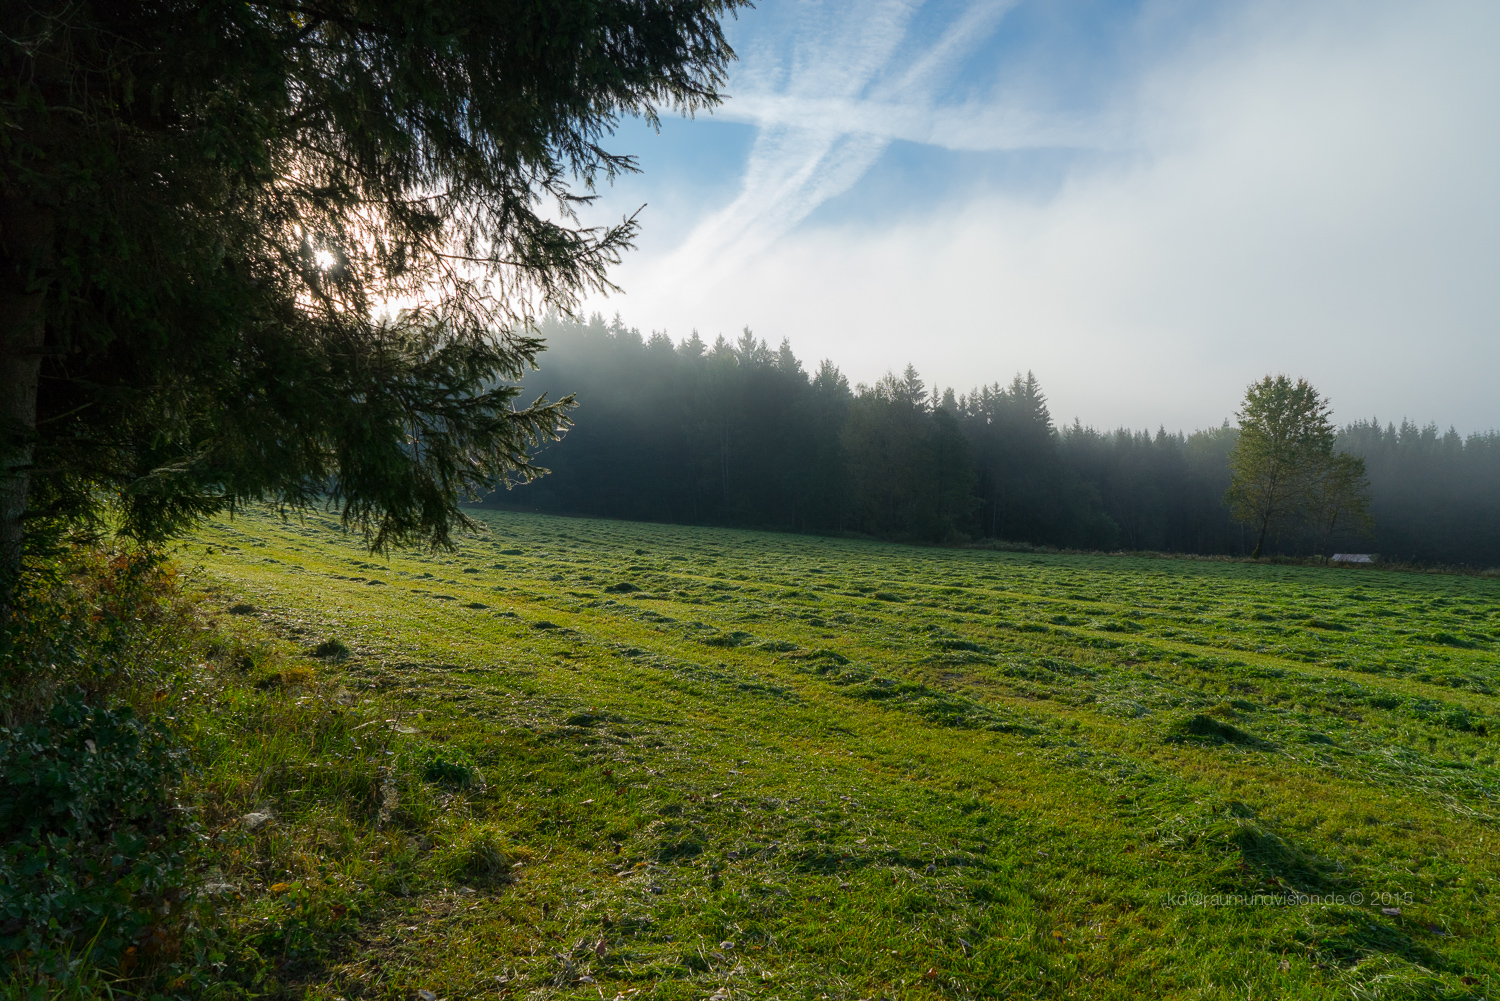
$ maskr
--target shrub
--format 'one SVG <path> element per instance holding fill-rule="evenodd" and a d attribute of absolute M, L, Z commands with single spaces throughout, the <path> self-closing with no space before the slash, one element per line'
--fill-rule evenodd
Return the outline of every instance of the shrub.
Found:
<path fill-rule="evenodd" d="M 195 831 L 174 803 L 185 759 L 177 741 L 151 709 L 179 705 L 188 668 L 195 658 L 195 612 L 178 587 L 178 578 L 154 554 L 78 547 L 29 558 L 9 616 L 0 618 L 0 960 L 13 970 L 0 991 L 84 996 L 106 980 L 128 993 L 117 977 L 126 976 L 148 986 L 196 961 L 189 957 L 173 960 L 200 914 L 186 888 Z"/>
<path fill-rule="evenodd" d="M 191 660 L 192 608 L 179 592 L 175 575 L 149 555 L 79 549 L 52 561 L 27 567 L 26 585 L 19 590 L 9 616 L 0 616 L 0 724 L 14 726 L 43 719 L 63 692 L 82 690 L 91 703 L 119 701 L 139 706 L 151 704 L 176 682 Z"/>
<path fill-rule="evenodd" d="M 452 747 L 423 746 L 414 751 L 412 758 L 418 774 L 426 781 L 453 789 L 482 789 L 486 786 L 482 773 L 471 757 L 460 749 Z"/>
<path fill-rule="evenodd" d="M 171 955 L 178 947 L 186 902 L 186 862 L 191 832 L 173 808 L 172 795 L 181 774 L 182 753 L 162 725 L 138 717 L 131 709 L 92 706 L 76 693 L 59 700 L 44 721 L 0 730 L 0 954 L 31 954 L 28 962 L 44 973 L 59 977 L 69 973 L 69 957 L 87 951 L 93 964 L 127 973 L 141 961 Z"/>
<path fill-rule="evenodd" d="M 331 638 L 322 642 L 311 652 L 314 657 L 338 660 L 346 659 L 351 653 L 350 648 L 338 638 Z"/>
<path fill-rule="evenodd" d="M 509 881 L 515 864 L 531 858 L 529 850 L 510 844 L 497 826 L 490 824 L 466 824 L 443 841 L 433 852 L 428 863 L 434 873 L 448 880 L 472 883 L 491 883 Z"/>

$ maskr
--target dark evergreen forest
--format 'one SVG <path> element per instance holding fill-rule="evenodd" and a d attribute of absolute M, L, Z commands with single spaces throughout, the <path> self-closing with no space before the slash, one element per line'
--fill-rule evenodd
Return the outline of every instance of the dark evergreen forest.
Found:
<path fill-rule="evenodd" d="M 488 503 L 537 511 L 641 520 L 741 526 L 800 532 L 856 532 L 917 543 L 987 539 L 1071 548 L 1245 554 L 1253 544 L 1223 504 L 1236 429 L 1229 424 L 1185 434 L 1055 424 L 1038 381 L 1029 374 L 961 393 L 926 386 L 912 366 L 869 385 L 852 386 L 831 360 L 806 369 L 785 340 L 774 350 L 747 330 L 737 340 L 706 343 L 696 333 L 679 343 L 594 316 L 587 324 L 554 317 L 544 320 L 542 368 L 525 379 L 526 396 L 576 394 L 575 427 L 538 457 L 552 474 L 491 497 Z M 1346 550 L 1377 552 L 1385 559 L 1488 567 L 1500 565 L 1500 432 L 1462 436 L 1404 422 L 1399 427 L 1370 420 L 1347 425 L 1337 447 L 1364 457 L 1371 487 L 1372 532 L 1320 534 L 1288 524 L 1277 533 L 1269 551 L 1295 556 Z"/>

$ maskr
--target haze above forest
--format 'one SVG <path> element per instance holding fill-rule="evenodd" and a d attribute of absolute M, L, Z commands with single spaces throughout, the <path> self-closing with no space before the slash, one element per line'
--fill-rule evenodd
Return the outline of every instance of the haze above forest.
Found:
<path fill-rule="evenodd" d="M 1494 319 L 1500 306 L 1500 135 L 1489 125 L 1500 91 L 1500 9 L 1491 4 L 1059 2 L 806 4 L 769 0 L 729 25 L 737 53 L 724 106 L 694 120 L 667 119 L 660 134 L 627 126 L 618 138 L 645 171 L 604 189 L 594 217 L 612 220 L 645 204 L 640 249 L 611 274 L 625 292 L 586 306 L 680 340 L 697 327 L 708 342 L 748 325 L 773 344 L 788 336 L 805 358 L 836 357 L 852 380 L 870 382 L 911 359 L 931 382 L 965 386 L 978 373 L 1037 372 L 1062 422 L 1192 429 L 1218 423 L 1249 378 L 1269 370 L 1303 374 L 1336 401 L 1338 419 L 1429 420 L 1469 433 L 1500 425 L 1492 375 L 1500 366 Z"/>
<path fill-rule="evenodd" d="M 850 531 L 906 541 L 961 542 L 978 538 L 1085 549 L 1124 549 L 1243 555 L 1259 550 L 1288 555 L 1376 551 L 1390 560 L 1500 567 L 1500 431 L 1462 435 L 1430 424 L 1357 422 L 1327 428 L 1329 450 L 1355 457 L 1346 494 L 1280 508 L 1267 536 L 1255 516 L 1236 517 L 1228 502 L 1241 428 L 1224 420 L 1190 433 L 1091 427 L 1055 421 L 1043 386 L 1031 373 L 946 387 L 927 382 L 911 364 L 870 384 L 852 384 L 833 359 L 804 365 L 785 339 L 775 349 L 747 329 L 735 340 L 690 338 L 679 343 L 596 316 L 586 324 L 548 316 L 537 331 L 549 345 L 542 368 L 525 379 L 524 398 L 576 396 L 572 430 L 538 454 L 549 475 L 491 498 L 489 502 L 534 510 L 629 519 L 835 533 Z M 1221 405 L 1255 425 L 1244 387 Z M 1355 513 L 1354 498 L 1365 498 L 1372 521 Z"/>

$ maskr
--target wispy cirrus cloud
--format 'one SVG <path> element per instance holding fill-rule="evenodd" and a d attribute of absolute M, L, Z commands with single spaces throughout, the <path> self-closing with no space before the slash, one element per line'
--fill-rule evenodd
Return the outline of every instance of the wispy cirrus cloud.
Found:
<path fill-rule="evenodd" d="M 771 129 L 792 128 L 820 135 L 865 135 L 886 143 L 897 140 L 937 146 L 954 151 L 1001 151 L 1047 147 L 1108 147 L 1115 140 L 1108 123 L 1097 116 L 1060 116 L 1043 114 L 1023 104 L 999 105 L 979 100 L 945 107 L 907 100 L 816 98 L 755 94 L 739 97 L 718 117 Z"/>
<path fill-rule="evenodd" d="M 686 289 L 711 285 L 761 253 L 826 201 L 846 191 L 864 175 L 895 138 L 929 143 L 940 137 L 957 144 L 995 141 L 1006 129 L 988 129 L 988 139 L 978 139 L 971 108 L 938 109 L 938 93 L 1019 0 L 990 0 L 973 4 L 924 43 L 913 39 L 913 22 L 923 5 L 919 0 L 886 0 L 870 4 L 787 4 L 772 12 L 780 30 L 755 37 L 742 57 L 746 69 L 731 82 L 732 97 L 718 117 L 755 125 L 759 130 L 746 163 L 740 192 L 729 204 L 703 218 L 676 250 L 654 264 L 652 282 Z M 1034 138 L 1043 131 L 1035 122 L 1029 128 L 1016 117 L 1010 134 Z"/>

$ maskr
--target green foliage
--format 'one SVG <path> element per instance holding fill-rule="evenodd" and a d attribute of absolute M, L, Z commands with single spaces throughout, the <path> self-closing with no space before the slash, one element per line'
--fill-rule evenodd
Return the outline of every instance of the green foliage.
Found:
<path fill-rule="evenodd" d="M 1360 534 L 1369 536 L 1375 521 L 1369 513 L 1370 486 L 1365 473 L 1365 463 L 1362 458 L 1346 453 L 1332 453 L 1316 466 L 1308 486 L 1304 515 L 1308 523 L 1324 542 L 1340 528 L 1352 528 Z"/>
<path fill-rule="evenodd" d="M 1232 744 L 1253 748 L 1261 748 L 1266 746 L 1265 742 L 1228 722 L 1222 721 L 1202 713 L 1193 713 L 1174 723 L 1170 728 L 1169 741 L 1196 741 L 1211 744 Z"/>
<path fill-rule="evenodd" d="M 449 882 L 481 885 L 509 882 L 516 867 L 533 858 L 532 852 L 509 842 L 505 831 L 498 824 L 464 821 L 454 829 L 439 832 L 440 842 L 434 849 L 429 861 L 432 871 Z"/>
<path fill-rule="evenodd" d="M 178 685 L 193 653 L 190 633 L 191 607 L 181 599 L 176 573 L 151 554 L 71 548 L 31 565 L 31 587 L 13 596 L 10 615 L 0 620 L 0 721 L 13 726 L 44 719 L 61 694 L 80 689 L 91 704 L 125 703 L 144 710 Z"/>
<path fill-rule="evenodd" d="M 192 614 L 173 569 L 146 555 L 69 548 L 33 570 L 30 587 L 15 595 L 0 649 L 0 699 L 6 717 L 0 729 L 0 956 L 12 977 L 0 990 L 17 996 L 93 996 L 113 981 L 154 989 L 183 974 L 198 958 L 192 939 L 204 916 L 194 893 L 193 865 L 200 831 L 177 801 L 187 754 L 167 715 L 180 706 L 189 666 L 198 652 Z"/>
<path fill-rule="evenodd" d="M 453 789 L 484 788 L 485 784 L 482 772 L 470 756 L 458 748 L 438 747 L 428 745 L 410 752 L 417 773 L 426 781 Z"/>
<path fill-rule="evenodd" d="M 175 780 L 179 758 L 161 725 L 137 719 L 128 707 L 112 710 L 89 707 L 76 695 L 60 700 L 43 723 L 6 730 L 0 738 L 0 761 L 3 765 L 6 796 L 0 800 L 0 830 L 11 836 L 25 831 L 30 836 L 62 832 L 77 835 L 95 833 L 117 823 L 143 822 L 160 812 L 162 788 Z"/>
<path fill-rule="evenodd" d="M 89 706 L 76 696 L 59 701 L 45 721 L 0 731 L 0 956 L 25 955 L 39 972 L 67 977 L 72 960 L 85 954 L 92 964 L 129 971 L 137 961 L 168 956 L 178 948 L 188 900 L 187 862 L 192 846 L 191 833 L 174 809 L 173 794 L 181 773 L 183 752 L 161 725 L 135 717 L 128 708 L 111 709 Z"/>
<path fill-rule="evenodd" d="M 1451 427 L 1444 434 L 1434 423 L 1423 426 L 1405 420 L 1382 427 L 1378 421 L 1364 420 L 1347 425 L 1340 433 L 1339 448 L 1364 459 L 1370 480 L 1370 512 L 1374 519 L 1373 546 L 1384 558 L 1425 560 L 1484 567 L 1500 565 L 1500 433 L 1494 430 L 1462 436 Z"/>
<path fill-rule="evenodd" d="M 1227 456 L 1238 435 L 1229 425 L 1182 434 L 1159 428 L 1156 433 L 1119 428 L 1105 433 L 1077 422 L 1060 430 L 1060 448 L 1064 466 L 1096 491 L 1102 511 L 1116 527 L 1118 544 L 1127 550 L 1239 554 L 1245 551 L 1241 533 L 1222 501 L 1231 479 Z"/>
<path fill-rule="evenodd" d="M 658 6 L 620 0 L 335 3 L 295 12 L 278 3 L 43 2 L 3 8 L 0 272 L 6 283 L 0 342 L 24 350 L 28 363 L 0 366 L 0 392 L 9 407 L 40 389 L 35 413 L 6 410 L 0 488 L 7 572 L 29 489 L 31 525 L 104 527 L 106 521 L 141 540 L 159 542 L 201 517 L 264 497 L 291 509 L 331 504 L 376 547 L 412 539 L 445 545 L 466 520 L 457 504 L 476 491 L 538 475 L 529 451 L 566 427 L 566 400 L 518 407 L 516 381 L 542 350 L 537 338 L 496 332 L 525 326 L 542 303 L 569 307 L 582 292 L 609 288 L 606 270 L 632 242 L 635 221 L 599 228 L 579 225 L 572 210 L 634 161 L 600 146 L 623 115 L 654 120 L 665 106 L 691 113 L 714 105 L 730 53 L 719 22 L 740 0 L 695 0 Z M 391 319 L 376 315 L 381 303 L 417 299 L 425 304 Z M 45 343 L 31 344 L 34 305 L 44 299 Z"/>
<path fill-rule="evenodd" d="M 811 378 L 785 343 L 775 352 L 746 330 L 736 342 L 720 337 L 710 346 L 695 334 L 676 347 L 663 333 L 648 338 L 616 321 L 608 326 L 597 314 L 587 324 L 549 315 L 538 330 L 548 343 L 547 365 L 526 378 L 527 391 L 579 397 L 578 423 L 565 440 L 541 452 L 553 475 L 494 500 L 548 508 L 656 520 L 734 522 L 761 527 L 831 529 L 851 528 L 838 434 L 851 396 L 847 380 L 828 362 Z"/>
<path fill-rule="evenodd" d="M 312 656 L 340 660 L 349 656 L 351 650 L 343 641 L 337 638 L 330 638 L 319 643 L 312 651 Z"/>
<path fill-rule="evenodd" d="M 1043 395 L 1034 377 L 1018 377 L 1010 387 L 985 386 L 965 396 L 928 391 L 914 369 L 854 388 L 830 360 L 809 374 L 785 341 L 775 351 L 747 330 L 733 343 L 721 336 L 710 346 L 695 334 L 676 345 L 659 331 L 644 339 L 639 331 L 595 316 L 586 324 L 551 316 L 540 327 L 549 345 L 548 364 L 526 384 L 554 395 L 577 394 L 581 408 L 567 439 L 544 450 L 553 476 L 491 500 L 550 510 L 666 521 L 728 523 L 793 530 L 848 531 L 930 542 L 983 534 L 1071 545 L 1109 545 L 1114 532 L 1088 488 L 1064 466 Z"/>
<path fill-rule="evenodd" d="M 1072 437 L 1058 435 L 1046 399 L 1034 374 L 1016 375 L 1008 387 L 996 383 L 976 389 L 958 400 L 963 426 L 974 445 L 981 474 L 981 495 L 984 499 L 979 518 L 984 535 L 1005 539 L 1080 548 L 1107 549 L 1115 547 L 1120 533 L 1113 516 L 1105 511 L 1097 489 L 1079 475 L 1078 464 L 1069 453 L 1083 430 L 1075 425 Z"/>
<path fill-rule="evenodd" d="M 1336 431 L 1330 419 L 1331 406 L 1306 380 L 1291 381 L 1286 375 L 1268 376 L 1249 387 L 1239 416 L 1239 434 L 1229 458 L 1233 478 L 1225 498 L 1235 516 L 1258 533 L 1252 556 L 1260 557 L 1271 527 L 1309 517 L 1319 530 L 1329 534 L 1343 520 L 1368 521 L 1364 461 L 1354 456 L 1335 453 Z"/>
<path fill-rule="evenodd" d="M 889 373 L 874 386 L 857 393 L 839 436 L 850 472 L 850 490 L 859 507 L 860 524 L 872 533 L 886 537 L 938 541 L 953 539 L 971 526 L 971 515 L 978 502 L 972 496 L 977 481 L 968 442 L 963 435 L 953 409 L 929 405 L 923 384 L 911 365 L 900 379 Z"/>

